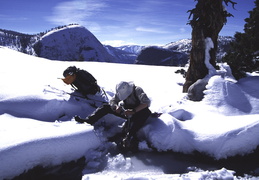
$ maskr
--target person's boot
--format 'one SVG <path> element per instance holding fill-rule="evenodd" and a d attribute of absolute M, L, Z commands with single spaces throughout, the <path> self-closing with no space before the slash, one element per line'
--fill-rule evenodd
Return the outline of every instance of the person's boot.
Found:
<path fill-rule="evenodd" d="M 134 153 L 139 151 L 139 146 L 138 148 L 139 144 L 139 140 L 136 138 L 132 138 L 130 142 L 129 151 L 132 151 L 130 152 Z"/>
<path fill-rule="evenodd" d="M 84 119 L 79 116 L 75 116 L 74 118 L 76 122 L 77 121 L 79 123 L 84 123 L 85 122 L 91 125 L 93 125 L 95 122 L 90 121 L 88 118 Z"/>

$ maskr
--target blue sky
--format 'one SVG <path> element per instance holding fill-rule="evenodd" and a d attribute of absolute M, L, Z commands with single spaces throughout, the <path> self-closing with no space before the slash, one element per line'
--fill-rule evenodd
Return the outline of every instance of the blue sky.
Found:
<path fill-rule="evenodd" d="M 194 8 L 197 2 L 193 0 L 47 0 L 43 1 L 37 0 L 2 0 L 0 7 L 0 28 L 31 34 L 42 32 L 60 25 L 65 25 L 73 23 L 78 23 L 84 26 L 94 34 L 102 43 L 117 46 L 127 44 L 150 45 L 163 45 L 175 41 L 187 38 L 191 38 L 191 27 L 187 24 L 189 15 L 187 11 Z M 254 0 L 232 0 L 238 3 L 235 10 L 230 6 L 226 7 L 228 11 L 234 15 L 234 17 L 229 17 L 227 23 L 223 28 L 219 35 L 226 35 L 233 36 L 236 31 L 243 32 L 244 23 L 244 18 L 249 17 L 248 11 L 254 9 Z"/>

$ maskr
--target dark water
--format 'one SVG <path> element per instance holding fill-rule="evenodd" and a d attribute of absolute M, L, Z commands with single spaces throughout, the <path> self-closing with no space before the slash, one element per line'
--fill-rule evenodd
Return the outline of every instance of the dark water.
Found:
<path fill-rule="evenodd" d="M 38 166 L 26 172 L 25 172 L 18 176 L 12 179 L 13 180 L 81 180 L 82 178 L 82 172 L 85 166 L 85 158 L 83 157 L 75 161 L 73 161 L 68 163 L 64 163 L 60 165 L 50 167 L 46 167 Z"/>
<path fill-rule="evenodd" d="M 246 174 L 253 176 L 259 176 L 259 149 L 254 153 L 249 155 L 243 156 L 238 156 L 226 159 L 220 160 L 216 160 L 206 156 L 198 153 L 194 153 L 193 155 L 185 155 L 180 153 L 168 152 L 141 152 L 134 154 L 130 154 L 127 156 L 131 157 L 132 162 L 133 160 L 133 165 L 139 161 L 143 162 L 147 166 L 157 167 L 163 170 L 164 173 L 169 174 L 180 174 L 189 172 L 197 169 L 206 170 L 212 171 L 217 170 L 224 168 L 236 171 L 235 176 L 242 176 L 242 177 Z"/>
<path fill-rule="evenodd" d="M 254 153 L 249 155 L 243 156 L 238 156 L 226 159 L 220 160 L 216 160 L 204 155 L 197 153 L 190 155 L 186 155 L 181 153 L 167 152 L 149 152 L 127 153 L 123 156 L 131 158 L 132 167 L 133 167 L 132 171 L 137 170 L 135 171 L 143 170 L 158 169 L 162 170 L 166 174 L 180 174 L 187 173 L 190 171 L 194 171 L 198 169 L 206 171 L 206 170 L 211 171 L 218 170 L 224 168 L 230 170 L 234 170 L 236 173 L 233 175 L 244 177 L 246 173 L 248 175 L 259 178 L 259 148 Z M 82 172 L 85 166 L 85 158 L 78 159 L 80 160 L 62 164 L 58 166 L 52 167 L 36 167 L 14 178 L 13 180 L 46 180 L 44 179 L 53 180 L 80 180 L 82 177 Z"/>

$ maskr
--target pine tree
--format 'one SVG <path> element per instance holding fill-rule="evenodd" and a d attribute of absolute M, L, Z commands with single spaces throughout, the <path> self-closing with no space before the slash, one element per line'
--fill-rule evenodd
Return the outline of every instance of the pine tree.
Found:
<path fill-rule="evenodd" d="M 216 59 L 217 45 L 218 35 L 222 28 L 226 22 L 226 17 L 233 16 L 224 9 L 223 1 L 227 6 L 229 2 L 234 6 L 236 3 L 230 0 L 195 0 L 198 1 L 195 8 L 189 11 L 192 19 L 189 23 L 192 27 L 192 48 L 190 56 L 190 65 L 186 75 L 186 81 L 183 87 L 183 92 L 187 92 L 188 88 L 199 79 L 203 78 L 209 73 L 204 61 L 205 59 L 205 40 L 207 37 L 211 38 L 214 44 L 214 48 L 210 50 L 210 63 L 216 68 Z"/>
<path fill-rule="evenodd" d="M 236 79 L 239 79 L 246 76 L 246 72 L 248 72 L 259 71 L 259 0 L 255 0 L 255 8 L 251 11 L 249 11 L 250 17 L 245 19 L 246 24 L 244 26 L 244 33 L 237 32 L 234 36 L 235 37 L 235 41 L 231 44 L 231 49 L 223 59 L 223 61 L 228 63 L 232 70 L 232 73 Z"/>

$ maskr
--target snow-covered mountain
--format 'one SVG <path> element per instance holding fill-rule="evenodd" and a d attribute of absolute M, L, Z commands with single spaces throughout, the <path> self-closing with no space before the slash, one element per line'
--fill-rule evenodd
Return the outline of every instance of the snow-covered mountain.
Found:
<path fill-rule="evenodd" d="M 185 65 L 188 61 L 190 52 L 192 47 L 191 43 L 191 39 L 183 39 L 178 41 L 169 43 L 163 46 L 144 46 L 132 45 L 122 46 L 114 48 L 115 47 L 109 47 L 109 51 L 112 55 L 116 54 L 117 57 L 123 59 L 126 61 L 132 57 L 136 57 L 134 63 L 138 64 L 153 65 L 176 66 L 180 66 Z M 228 36 L 219 36 L 218 41 L 217 59 L 220 63 L 222 58 L 226 53 L 229 50 L 230 44 L 235 38 Z M 118 52 L 117 48 L 118 49 L 123 50 Z"/>
<path fill-rule="evenodd" d="M 190 52 L 192 47 L 191 43 L 191 39 L 183 39 L 178 41 L 169 43 L 164 46 L 162 46 L 163 48 L 175 51 L 184 53 L 188 55 L 189 55 Z M 226 53 L 229 49 L 230 48 L 230 44 L 234 39 L 233 37 L 227 36 L 219 36 L 218 41 L 217 59 L 219 62 Z"/>
<path fill-rule="evenodd" d="M 109 45 L 105 45 L 104 47 L 105 47 L 109 54 L 110 54 L 120 60 L 121 63 L 128 64 L 133 64 L 135 61 L 137 57 L 137 53 L 133 52 L 129 52 L 125 50 L 119 49 L 121 48 L 116 48 Z"/>
<path fill-rule="evenodd" d="M 30 35 L 12 31 L 8 30 L 0 29 L 0 45 L 3 46 L 9 47 L 11 49 L 28 54 L 33 55 L 35 55 L 33 48 L 32 49 L 32 44 L 35 43 L 38 37 L 37 35 Z"/>
<path fill-rule="evenodd" d="M 133 45 L 123 45 L 125 46 L 115 47 L 118 49 L 131 53 L 135 54 L 139 54 L 142 49 L 146 47 L 147 46 Z"/>
<path fill-rule="evenodd" d="M 145 48 L 145 46 L 135 45 L 126 45 L 117 47 L 113 47 L 109 45 L 105 45 L 105 47 L 107 50 L 111 55 L 116 57 L 121 60 L 122 63 L 129 64 L 134 64 L 136 59 L 141 51 L 141 50 Z"/>
<path fill-rule="evenodd" d="M 46 58 L 54 60 L 77 61 L 82 61 L 113 62 L 118 63 L 133 64 L 139 52 L 143 46 L 124 46 L 116 48 L 111 46 L 103 46 L 95 36 L 89 31 L 84 27 L 77 25 L 70 25 L 66 26 L 62 26 L 54 28 L 46 32 L 42 32 L 36 35 L 31 35 L 23 34 L 18 32 L 6 30 L 0 30 L 0 45 L 7 47 L 14 50 L 28 54 Z"/>
<path fill-rule="evenodd" d="M 187 54 L 190 53 L 192 45 L 191 47 L 191 39 L 183 39 L 175 42 L 173 42 L 169 43 L 161 47 L 163 47 L 163 48 L 177 51 L 182 52 Z"/>
<path fill-rule="evenodd" d="M 168 52 L 169 56 L 167 57 L 157 55 L 155 60 L 143 59 L 143 56 L 139 57 L 140 54 L 144 54 L 148 47 L 136 45 L 131 45 L 116 47 L 102 45 L 94 35 L 84 27 L 77 25 L 69 25 L 52 29 L 46 33 L 40 33 L 36 35 L 28 35 L 12 31 L 4 30 L 0 30 L 0 45 L 28 54 L 55 60 L 70 61 L 86 61 L 111 62 L 129 64 L 137 63 L 144 64 L 175 66 L 182 65 L 183 62 L 187 62 L 191 47 L 191 39 L 185 39 L 175 42 L 170 43 L 164 46 L 159 47 L 160 52 Z M 220 61 L 228 49 L 230 43 L 234 39 L 230 37 L 219 36 L 217 59 Z M 179 61 L 179 64 L 175 63 Z M 157 48 L 154 52 L 158 50 Z"/>
<path fill-rule="evenodd" d="M 51 31 L 46 34 L 37 41 L 34 45 L 34 49 L 36 53 L 40 57 L 42 57 L 54 60 L 71 61 L 84 61 L 107 62 L 118 62 L 117 58 L 114 57 L 109 54 L 104 47 L 94 35 L 89 31 L 85 27 L 77 25 L 70 25 L 72 26 L 67 26 L 60 29 Z"/>

